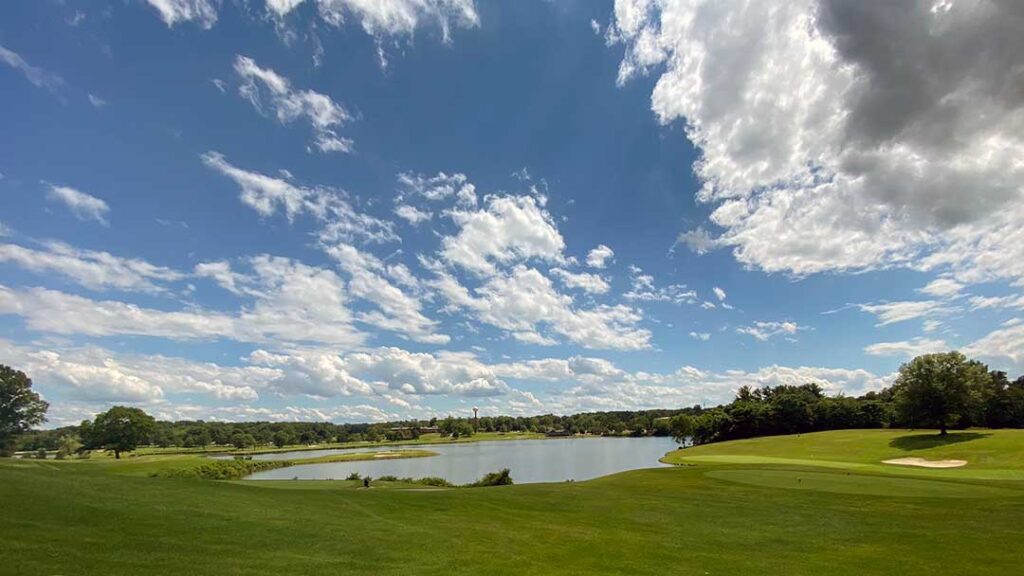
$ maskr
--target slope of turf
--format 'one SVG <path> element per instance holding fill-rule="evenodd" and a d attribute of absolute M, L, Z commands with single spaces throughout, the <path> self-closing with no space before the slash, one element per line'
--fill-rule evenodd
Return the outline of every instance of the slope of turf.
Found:
<path fill-rule="evenodd" d="M 939 488 L 946 480 L 929 478 L 924 485 L 898 485 L 908 493 L 891 494 L 895 480 L 919 480 L 901 475 L 880 476 L 820 467 L 706 464 L 628 472 L 587 482 L 446 490 L 360 489 L 351 482 L 285 482 L 277 484 L 150 478 L 153 469 L 176 464 L 165 459 L 146 457 L 126 461 L 64 462 L 0 461 L 0 574 L 271 574 L 573 574 L 848 575 L 1019 574 L 1024 547 L 1024 483 L 961 479 Z M 822 442 L 855 447 L 856 441 L 823 435 L 805 454 L 778 437 L 760 447 L 777 458 L 875 461 L 876 453 L 828 453 L 813 448 Z M 774 486 L 763 478 L 778 471 L 795 472 L 817 484 L 816 489 L 790 489 L 791 476 L 776 476 Z M 1021 463 L 1006 463 L 998 450 L 991 454 L 993 469 L 1008 470 Z M 1002 438 L 996 434 L 1011 455 L 1020 436 Z M 740 455 L 750 450 L 722 445 L 718 449 Z M 869 434 L 861 442 L 872 446 L 880 440 Z M 753 484 L 742 480 L 760 473 L 763 477 Z"/>
<path fill-rule="evenodd" d="M 1024 430 L 975 430 L 951 432 L 943 438 L 933 431 L 881 430 L 845 430 L 796 435 L 755 438 L 697 446 L 670 453 L 661 460 L 673 464 L 721 464 L 810 466 L 867 473 L 916 476 L 932 478 L 1024 481 Z M 963 468 L 931 469 L 882 464 L 883 460 L 916 456 L 930 460 L 956 459 L 968 461 Z"/>

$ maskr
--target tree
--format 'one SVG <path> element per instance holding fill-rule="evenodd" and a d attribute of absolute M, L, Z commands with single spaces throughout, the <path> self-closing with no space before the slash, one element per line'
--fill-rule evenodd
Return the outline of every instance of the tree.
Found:
<path fill-rule="evenodd" d="M 669 422 L 670 426 L 671 434 L 674 440 L 681 445 L 685 446 L 686 442 L 693 436 L 694 430 L 694 419 L 690 416 L 686 414 L 680 414 L 671 418 Z"/>
<path fill-rule="evenodd" d="M 78 450 L 83 446 L 77 434 L 65 434 L 59 438 L 58 443 L 57 459 L 63 459 L 71 457 L 78 452 Z"/>
<path fill-rule="evenodd" d="M 32 390 L 32 381 L 22 372 L 5 365 L 0 365 L 0 455 L 10 455 L 13 451 L 15 437 L 28 431 L 33 427 L 45 421 L 45 414 L 50 404 L 41 399 L 39 395 Z"/>
<path fill-rule="evenodd" d="M 283 447 L 287 445 L 294 444 L 295 440 L 294 436 L 290 433 L 284 430 L 280 430 L 273 434 L 273 442 L 275 446 L 279 448 Z"/>
<path fill-rule="evenodd" d="M 899 419 L 906 425 L 939 428 L 941 436 L 947 434 L 947 429 L 964 421 L 969 423 L 971 419 L 980 409 L 979 393 L 987 386 L 990 376 L 986 366 L 980 362 L 969 360 L 959 351 L 918 356 L 901 367 L 894 385 L 896 411 Z"/>
<path fill-rule="evenodd" d="M 147 441 L 155 426 L 155 420 L 139 408 L 119 406 L 114 406 L 109 410 L 96 416 L 88 431 L 87 445 L 91 448 L 99 448 L 115 452 L 115 458 L 119 459 L 121 452 L 131 451 Z"/>

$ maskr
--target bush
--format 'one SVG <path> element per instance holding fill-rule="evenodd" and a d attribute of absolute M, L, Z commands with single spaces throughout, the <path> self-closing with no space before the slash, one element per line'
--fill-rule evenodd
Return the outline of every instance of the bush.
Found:
<path fill-rule="evenodd" d="M 417 483 L 429 486 L 442 487 L 451 487 L 452 485 L 450 482 L 443 478 L 437 477 L 425 477 L 413 481 Z"/>
<path fill-rule="evenodd" d="M 510 470 L 506 468 L 496 472 L 488 473 L 479 480 L 473 483 L 465 485 L 468 487 L 476 487 L 513 485 L 513 480 L 510 475 Z"/>
<path fill-rule="evenodd" d="M 257 472 L 285 467 L 292 465 L 292 461 L 282 460 L 266 460 L 262 461 L 252 460 L 216 460 L 193 467 L 152 473 L 151 476 L 156 476 L 174 478 L 189 478 L 219 480 L 235 480 L 243 478 Z"/>
<path fill-rule="evenodd" d="M 353 472 L 345 479 L 348 480 L 353 481 L 357 481 L 362 480 L 362 479 L 361 475 L 357 472 Z"/>

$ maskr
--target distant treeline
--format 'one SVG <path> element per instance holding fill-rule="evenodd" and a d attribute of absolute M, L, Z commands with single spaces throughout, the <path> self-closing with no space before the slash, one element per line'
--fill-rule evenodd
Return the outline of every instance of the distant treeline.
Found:
<path fill-rule="evenodd" d="M 841 429 L 896 427 L 935 427 L 964 428 L 975 426 L 998 428 L 1024 428 L 1024 375 L 1011 383 L 1004 372 L 990 371 L 982 364 L 954 353 L 920 357 L 901 368 L 901 376 L 893 387 L 855 397 L 826 395 L 817 383 L 757 388 L 741 387 L 731 403 L 713 408 L 697 406 L 675 409 L 581 413 L 569 416 L 546 415 L 525 417 L 495 416 L 400 421 L 374 424 L 337 424 L 326 422 L 246 422 L 236 423 L 196 421 L 156 422 L 144 444 L 166 447 L 200 448 L 214 445 L 239 448 L 416 439 L 421 433 L 436 432 L 448 437 L 470 436 L 479 432 L 530 432 L 560 435 L 587 434 L 613 436 L 672 436 L 698 444 L 753 437 Z M 17 440 L 18 451 L 57 450 L 70 437 L 81 439 L 87 449 L 92 448 L 88 421 L 79 426 L 28 432 Z M 938 388 L 912 388 L 911 365 L 929 369 L 928 361 L 950 359 L 953 377 L 921 376 L 942 383 Z M 952 396 L 942 391 L 955 383 L 958 391 Z"/>
<path fill-rule="evenodd" d="M 668 418 L 683 413 L 698 415 L 702 409 L 698 406 L 685 409 L 583 413 L 569 416 L 545 415 L 525 417 L 497 416 L 482 416 L 478 418 L 453 418 L 399 421 L 370 424 L 336 424 L 328 422 L 253 422 L 157 421 L 147 444 L 162 447 L 179 447 L 196 448 L 216 445 L 243 448 L 275 445 L 280 446 L 415 439 L 428 431 L 451 437 L 470 436 L 478 432 L 528 432 L 558 434 L 643 435 L 671 436 Z M 19 451 L 57 450 L 61 436 L 77 435 L 87 440 L 88 422 L 81 425 L 29 432 L 19 438 L 17 447 Z"/>
<path fill-rule="evenodd" d="M 755 389 L 743 386 L 730 404 L 702 411 L 691 419 L 690 434 L 693 444 L 699 444 L 754 437 L 841 429 L 933 427 L 938 427 L 934 422 L 921 421 L 916 411 L 901 404 L 900 385 L 898 380 L 897 385 L 878 392 L 869 392 L 859 397 L 827 396 L 818 384 L 809 384 L 797 386 L 785 385 Z M 1024 375 L 1011 383 L 1005 372 L 985 370 L 982 377 L 965 382 L 963 400 L 952 412 L 950 428 L 962 429 L 974 426 L 993 428 L 1024 428 Z M 948 401 L 944 399 L 919 398 L 924 404 Z M 967 364 L 981 365 L 972 361 Z"/>

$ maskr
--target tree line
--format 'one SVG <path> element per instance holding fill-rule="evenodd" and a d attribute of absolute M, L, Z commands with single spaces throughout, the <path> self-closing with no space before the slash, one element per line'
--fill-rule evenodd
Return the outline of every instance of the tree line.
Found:
<path fill-rule="evenodd" d="M 1011 382 L 1004 371 L 991 371 L 981 362 L 969 359 L 959 352 L 921 355 L 901 366 L 892 386 L 876 392 L 872 391 L 859 397 L 827 396 L 818 384 L 784 385 L 755 389 L 740 387 L 731 403 L 691 415 L 672 418 L 673 436 L 698 444 L 754 437 L 840 429 L 887 428 L 935 428 L 945 435 L 947 430 L 974 427 L 1001 428 L 1024 428 L 1024 375 Z"/>
<path fill-rule="evenodd" d="M 115 407 L 82 424 L 49 430 L 29 430 L 43 422 L 48 405 L 31 388 L 31 380 L 19 371 L 0 365 L 0 452 L 48 450 L 66 456 L 85 450 L 101 449 L 113 451 L 116 457 L 141 445 L 195 448 L 211 446 L 245 448 L 412 439 L 425 432 L 437 432 L 446 437 L 465 437 L 481 432 L 531 432 L 557 435 L 672 436 L 681 442 L 699 444 L 760 436 L 860 428 L 938 428 L 943 435 L 947 430 L 971 427 L 1024 428 L 1024 376 L 1010 382 L 1005 372 L 991 371 L 984 364 L 956 352 L 922 355 L 901 366 L 893 386 L 856 397 L 828 395 L 818 383 L 740 388 L 731 403 L 711 408 L 698 406 L 658 410 L 591 412 L 572 415 L 498 416 L 412 420 L 383 423 L 337 424 L 326 422 L 251 422 L 157 421 L 137 408 Z"/>

